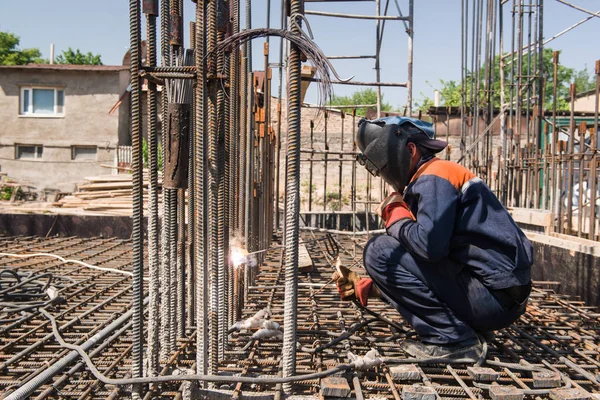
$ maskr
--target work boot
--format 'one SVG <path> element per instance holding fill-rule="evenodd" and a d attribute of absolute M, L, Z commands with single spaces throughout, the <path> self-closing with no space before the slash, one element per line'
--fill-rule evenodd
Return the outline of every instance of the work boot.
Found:
<path fill-rule="evenodd" d="M 495 339 L 495 332 L 493 331 L 488 331 L 484 332 L 479 332 L 480 335 L 484 338 L 487 343 L 490 343 L 494 341 Z"/>
<path fill-rule="evenodd" d="M 442 359 L 450 361 L 461 360 L 476 362 L 482 354 L 483 350 L 483 344 L 476 338 L 455 343 L 442 345 L 440 344 L 429 344 L 421 342 L 409 340 L 405 340 L 402 344 L 402 349 L 410 355 L 416 358 L 425 360 L 430 359 Z"/>

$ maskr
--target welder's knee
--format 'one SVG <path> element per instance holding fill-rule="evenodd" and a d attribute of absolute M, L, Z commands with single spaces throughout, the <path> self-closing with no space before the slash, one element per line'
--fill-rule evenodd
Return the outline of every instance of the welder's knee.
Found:
<path fill-rule="evenodd" d="M 365 247 L 364 254 L 363 252 L 364 265 L 368 274 L 372 276 L 380 273 L 387 268 L 388 265 L 399 263 L 400 259 L 405 252 L 404 248 L 400 242 L 394 238 L 388 235 L 382 235 L 371 238 Z"/>

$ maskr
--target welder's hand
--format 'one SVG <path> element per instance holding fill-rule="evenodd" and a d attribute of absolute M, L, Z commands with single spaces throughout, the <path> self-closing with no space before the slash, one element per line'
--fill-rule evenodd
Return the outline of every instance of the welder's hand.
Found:
<path fill-rule="evenodd" d="M 392 192 L 387 198 L 383 200 L 376 210 L 376 212 L 385 222 L 385 227 L 388 228 L 399 220 L 409 218 L 414 220 L 415 219 L 409 209 L 407 204 L 405 203 L 401 194 L 397 192 Z"/>
<path fill-rule="evenodd" d="M 375 286 L 371 278 L 361 278 L 359 274 L 343 266 L 339 266 L 337 271 L 333 274 L 332 279 L 335 280 L 336 286 L 340 295 L 342 300 L 350 301 L 351 300 L 358 299 L 363 306 L 366 306 L 369 297 L 380 297 L 380 293 Z"/>
<path fill-rule="evenodd" d="M 359 274 L 343 266 L 339 266 L 338 271 L 334 272 L 332 278 L 335 282 L 337 288 L 342 300 L 353 300 L 355 297 L 355 286 L 357 282 L 361 280 L 361 278 Z"/>

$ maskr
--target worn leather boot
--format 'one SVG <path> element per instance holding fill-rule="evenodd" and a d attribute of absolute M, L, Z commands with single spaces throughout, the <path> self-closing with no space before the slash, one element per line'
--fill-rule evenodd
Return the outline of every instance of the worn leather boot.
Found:
<path fill-rule="evenodd" d="M 483 344 L 476 338 L 456 343 L 444 345 L 434 344 L 429 344 L 421 342 L 409 340 L 405 340 L 402 344 L 402 348 L 405 352 L 414 357 L 425 360 L 430 359 L 443 359 L 449 361 L 465 360 L 463 362 L 476 362 L 482 354 L 483 350 Z"/>

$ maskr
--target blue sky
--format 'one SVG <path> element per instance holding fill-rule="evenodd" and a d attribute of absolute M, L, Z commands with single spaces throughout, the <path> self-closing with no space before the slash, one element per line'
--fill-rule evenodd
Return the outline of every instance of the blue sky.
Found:
<path fill-rule="evenodd" d="M 0 0 L 0 30 L 12 32 L 20 36 L 22 48 L 39 47 L 45 57 L 49 56 L 50 43 L 56 43 L 56 54 L 70 47 L 101 54 L 104 64 L 120 64 L 128 46 L 128 0 L 83 1 L 79 0 L 59 0 L 51 2 L 43 0 L 24 0 L 16 1 Z M 433 98 L 433 87 L 441 80 L 460 79 L 460 23 L 461 13 L 459 0 L 415 0 L 414 79 L 414 97 L 417 101 L 422 93 Z M 317 43 L 327 55 L 369 55 L 375 52 L 375 22 L 371 21 L 308 16 Z M 571 68 L 592 70 L 596 59 L 600 59 L 600 18 L 594 18 L 551 43 L 549 47 L 562 50 L 561 63 Z M 387 21 L 382 47 L 381 74 L 384 81 L 406 81 L 407 39 L 401 21 Z M 583 13 L 552 0 L 545 0 L 544 37 L 550 37 L 587 16 Z M 354 76 L 359 81 L 375 81 L 374 60 L 364 60 L 336 60 L 333 65 L 342 77 Z M 306 3 L 306 9 L 359 14 L 375 14 L 375 1 L 363 2 Z M 267 0 L 252 0 L 253 27 L 266 26 Z M 406 103 L 406 90 L 401 88 L 384 89 L 385 100 L 398 108 Z M 262 41 L 255 41 L 254 46 L 254 69 L 263 69 Z M 600 2 L 596 0 L 571 0 L 574 4 L 592 11 L 599 11 Z M 271 27 L 280 27 L 279 0 L 272 0 Z M 192 20 L 195 5 L 189 0 L 185 0 L 186 21 Z M 271 63 L 278 62 L 278 40 L 271 41 Z M 335 86 L 336 94 L 347 95 L 357 87 Z M 398 0 L 403 12 L 408 11 L 408 0 Z M 306 101 L 317 101 L 315 92 L 310 91 Z M 394 2 L 390 1 L 390 10 L 395 14 Z"/>

